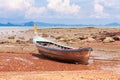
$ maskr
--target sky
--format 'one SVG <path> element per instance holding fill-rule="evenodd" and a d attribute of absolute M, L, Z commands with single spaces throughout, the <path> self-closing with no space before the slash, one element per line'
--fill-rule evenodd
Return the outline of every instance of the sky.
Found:
<path fill-rule="evenodd" d="M 6 23 L 10 22 L 15 23 L 20 23 L 29 21 L 40 22 L 52 23 L 69 24 L 105 24 L 115 22 L 120 23 L 120 0 L 0 0 L 0 22 L 2 23 Z"/>

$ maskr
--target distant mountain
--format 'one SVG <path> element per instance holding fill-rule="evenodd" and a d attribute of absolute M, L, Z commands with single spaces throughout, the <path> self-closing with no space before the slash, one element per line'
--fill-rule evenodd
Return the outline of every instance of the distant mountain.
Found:
<path fill-rule="evenodd" d="M 38 26 L 68 26 L 65 24 L 60 24 L 48 23 L 41 22 L 37 22 L 29 21 L 31 22 L 20 23 L 22 24 L 17 24 L 9 23 L 9 22 L 5 24 L 1 23 L 0 22 L 0 26 L 33 26 L 35 22 Z"/>
<path fill-rule="evenodd" d="M 9 23 L 9 22 L 5 24 L 1 23 L 0 22 L 0 26 L 19 26 L 17 24 Z"/>
<path fill-rule="evenodd" d="M 38 22 L 34 22 L 39 26 L 68 26 L 65 24 L 58 24 L 50 23 Z"/>
<path fill-rule="evenodd" d="M 4 26 L 4 24 L 0 23 L 0 26 Z"/>
<path fill-rule="evenodd" d="M 38 26 L 120 26 L 120 24 L 118 23 L 111 23 L 103 25 L 99 25 L 89 24 L 72 24 L 74 25 L 68 24 L 61 24 L 47 23 L 41 22 L 37 22 L 29 21 L 31 22 L 27 22 L 19 24 L 9 23 L 11 22 L 5 23 L 7 24 L 0 23 L 0 26 L 33 26 L 35 22 Z"/>
<path fill-rule="evenodd" d="M 120 26 L 120 24 L 118 23 L 110 23 L 108 24 L 104 25 L 106 26 Z"/>
<path fill-rule="evenodd" d="M 32 21 L 24 23 L 23 22 L 23 26 L 33 26 L 34 24 L 34 22 Z"/>
<path fill-rule="evenodd" d="M 7 26 L 14 26 L 16 25 L 8 22 L 6 25 Z"/>

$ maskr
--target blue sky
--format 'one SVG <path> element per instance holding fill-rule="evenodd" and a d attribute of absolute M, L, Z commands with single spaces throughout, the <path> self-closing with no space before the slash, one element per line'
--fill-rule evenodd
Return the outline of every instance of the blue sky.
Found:
<path fill-rule="evenodd" d="M 51 23 L 56 23 L 73 24 L 105 24 L 113 22 L 117 22 L 120 23 L 120 0 L 0 0 L 0 22 L 5 23 L 9 22 L 16 23 L 20 23 L 30 21 L 35 21 Z"/>

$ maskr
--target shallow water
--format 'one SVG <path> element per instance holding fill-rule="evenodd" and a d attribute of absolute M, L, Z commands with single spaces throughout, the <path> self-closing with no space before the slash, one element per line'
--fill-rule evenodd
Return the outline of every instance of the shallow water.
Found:
<path fill-rule="evenodd" d="M 120 67 L 120 53 L 119 52 L 115 52 L 114 53 L 112 52 L 111 52 L 107 51 L 109 52 L 105 51 L 95 51 L 90 55 L 92 56 L 92 60 L 93 60 L 92 64 L 97 66 L 98 67 L 102 70 L 117 70 L 118 69 L 119 71 Z"/>

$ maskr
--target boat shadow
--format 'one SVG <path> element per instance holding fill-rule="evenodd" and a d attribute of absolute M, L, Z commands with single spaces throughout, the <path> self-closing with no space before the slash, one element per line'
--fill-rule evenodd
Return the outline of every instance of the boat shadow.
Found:
<path fill-rule="evenodd" d="M 42 59 L 49 60 L 56 62 L 69 64 L 78 64 L 80 63 L 66 61 L 61 60 L 52 58 L 41 54 L 31 53 L 31 55 Z"/>

